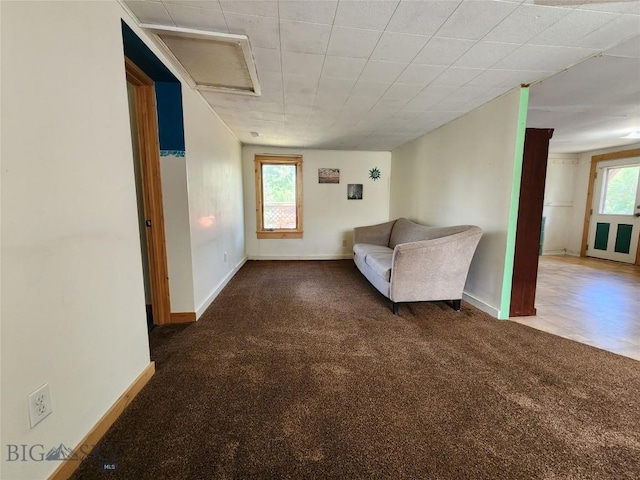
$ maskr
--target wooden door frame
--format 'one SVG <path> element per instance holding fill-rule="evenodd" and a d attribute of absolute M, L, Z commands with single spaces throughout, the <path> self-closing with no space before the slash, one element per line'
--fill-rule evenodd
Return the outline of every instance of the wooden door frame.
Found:
<path fill-rule="evenodd" d="M 125 57 L 126 78 L 135 88 L 136 123 L 137 122 L 144 209 L 146 224 L 146 240 L 149 259 L 150 282 L 151 286 L 153 320 L 155 324 L 163 324 L 170 323 L 170 298 L 168 280 L 168 270 L 163 207 L 156 105 L 154 85 L 154 81 L 129 59 Z"/>
<path fill-rule="evenodd" d="M 627 158 L 640 157 L 640 148 L 636 149 L 624 150 L 597 155 L 591 157 L 591 163 L 589 181 L 585 211 L 583 232 L 581 249 L 580 254 L 581 257 L 586 257 L 589 230 L 592 211 L 593 196 L 595 185 L 597 166 L 599 162 L 603 161 L 621 159 Z M 636 256 L 635 265 L 640 266 L 640 237 Z"/>

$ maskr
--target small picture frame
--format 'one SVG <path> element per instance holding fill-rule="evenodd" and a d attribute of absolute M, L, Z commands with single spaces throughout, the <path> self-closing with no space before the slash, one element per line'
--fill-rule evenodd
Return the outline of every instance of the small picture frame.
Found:
<path fill-rule="evenodd" d="M 340 183 L 340 169 L 336 168 L 318 168 L 318 183 L 323 184 L 336 184 Z"/>
<path fill-rule="evenodd" d="M 350 200 L 362 200 L 363 198 L 363 184 L 348 184 L 347 193 L 347 199 Z"/>

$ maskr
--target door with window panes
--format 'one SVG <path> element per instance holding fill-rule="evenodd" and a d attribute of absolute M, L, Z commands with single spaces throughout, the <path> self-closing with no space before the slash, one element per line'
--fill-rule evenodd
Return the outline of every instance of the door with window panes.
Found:
<path fill-rule="evenodd" d="M 598 162 L 597 167 L 597 174 L 594 188 L 592 214 L 589 229 L 587 256 L 613 260 L 628 263 L 635 263 L 640 229 L 640 157 Z"/>

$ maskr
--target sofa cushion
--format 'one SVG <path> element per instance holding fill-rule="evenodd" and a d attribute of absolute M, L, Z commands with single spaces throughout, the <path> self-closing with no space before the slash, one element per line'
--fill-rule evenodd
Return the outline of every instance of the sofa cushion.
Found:
<path fill-rule="evenodd" d="M 353 246 L 353 250 L 355 254 L 365 259 L 368 254 L 372 253 L 386 252 L 393 251 L 386 246 L 364 243 L 358 243 Z"/>
<path fill-rule="evenodd" d="M 390 281 L 391 268 L 392 264 L 393 250 L 387 249 L 389 251 L 383 252 L 376 252 L 368 253 L 365 258 L 365 263 L 370 266 L 373 270 L 388 282 Z"/>
<path fill-rule="evenodd" d="M 395 223 L 392 230 L 389 242 L 389 247 L 392 248 L 399 244 L 418 241 L 427 240 L 431 238 L 433 228 L 417 224 L 405 218 L 400 218 Z"/>

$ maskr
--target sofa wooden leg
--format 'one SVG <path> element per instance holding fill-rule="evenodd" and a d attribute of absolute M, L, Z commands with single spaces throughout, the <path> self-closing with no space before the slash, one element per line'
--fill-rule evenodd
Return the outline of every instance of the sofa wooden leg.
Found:
<path fill-rule="evenodd" d="M 392 306 L 392 310 L 394 315 L 397 315 L 398 311 L 398 303 L 394 302 L 393 302 Z"/>
<path fill-rule="evenodd" d="M 459 312 L 461 309 L 461 300 L 459 299 L 457 300 L 453 300 L 451 301 L 451 305 L 454 310 Z"/>

